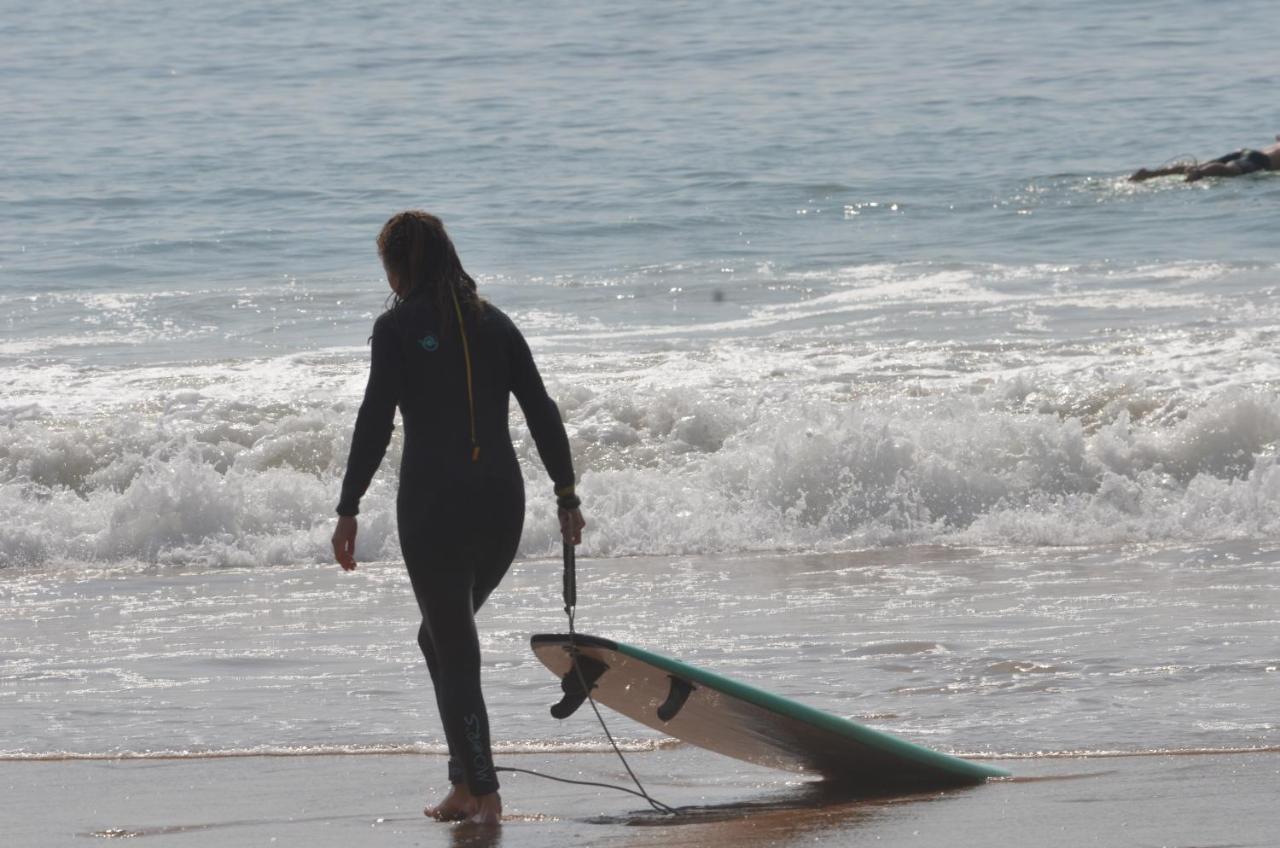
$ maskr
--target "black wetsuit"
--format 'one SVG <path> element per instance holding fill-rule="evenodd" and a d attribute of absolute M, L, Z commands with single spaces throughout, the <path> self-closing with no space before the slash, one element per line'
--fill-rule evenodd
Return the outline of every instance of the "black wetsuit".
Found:
<path fill-rule="evenodd" d="M 1263 170 L 1272 170 L 1272 163 L 1270 157 L 1261 151 L 1245 148 L 1211 160 L 1212 162 L 1224 164 L 1234 164 L 1241 175 Z"/>
<path fill-rule="evenodd" d="M 498 789 L 491 756 L 488 721 L 480 685 L 480 652 L 473 614 L 503 578 L 516 553 L 524 516 L 523 481 L 508 429 L 509 393 L 519 400 L 540 456 L 559 493 L 572 492 L 574 475 L 567 437 L 557 407 L 547 393 L 524 338 L 506 315 L 488 303 L 475 314 L 464 312 L 465 347 L 455 313 L 442 314 L 429 297 L 417 297 L 395 306 L 376 319 L 372 339 L 372 364 L 365 396 L 359 411 L 337 513 L 355 516 L 359 501 L 383 457 L 392 431 L 395 408 L 399 406 L 405 431 L 397 504 L 400 545 L 423 619 L 418 639 L 430 672 L 450 752 L 449 779 L 455 784 L 465 780 L 475 795 Z"/>

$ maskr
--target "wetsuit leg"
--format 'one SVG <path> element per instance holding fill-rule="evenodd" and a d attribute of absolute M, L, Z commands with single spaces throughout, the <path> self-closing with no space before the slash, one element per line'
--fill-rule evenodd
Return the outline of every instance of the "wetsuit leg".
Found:
<path fill-rule="evenodd" d="M 448 779 L 452 784 L 461 784 L 466 778 L 463 757 L 476 761 L 475 741 L 480 741 L 483 760 L 492 766 L 487 715 L 479 686 L 480 664 L 478 637 L 475 630 L 474 615 L 506 573 L 506 565 L 481 570 L 480 574 L 473 575 L 469 590 L 465 582 L 468 575 L 464 572 L 442 575 L 424 575 L 421 569 L 412 570 L 410 574 L 423 616 L 418 635 L 418 642 L 427 664 L 435 693 L 438 712 L 444 722 L 449 750 Z M 475 716 L 474 721 L 459 734 L 444 717 L 452 715 Z M 449 647 L 443 669 L 432 633 L 437 630 L 441 642 Z M 475 795 L 497 789 L 496 779 L 492 788 L 481 790 L 467 782 Z"/>
<path fill-rule="evenodd" d="M 430 647 L 429 669 L 434 665 L 433 686 L 450 753 L 450 781 L 456 783 L 465 780 L 472 793 L 478 795 L 496 791 L 498 783 L 493 767 L 487 711 L 481 689 L 481 655 L 474 617 L 476 576 L 471 568 L 432 569 L 414 579 L 415 589 L 421 586 L 419 601 L 424 613 L 422 630 Z"/>
<path fill-rule="evenodd" d="M 506 491 L 489 497 L 485 528 L 467 527 L 463 515 L 434 528 L 420 518 L 423 514 L 441 516 L 449 509 L 400 503 L 401 547 L 423 620 L 418 640 L 429 670 L 450 753 L 449 780 L 457 785 L 465 780 L 473 794 L 486 794 L 499 789 L 492 761 L 488 718 L 480 686 L 480 652 L 474 614 L 503 579 L 513 560 L 522 528 L 524 504 L 522 488 L 507 487 Z M 441 543 L 450 534 L 442 528 L 463 529 L 461 536 L 481 542 Z"/>
<path fill-rule="evenodd" d="M 442 690 L 439 681 L 439 673 L 436 655 L 426 618 L 426 611 L 419 606 L 424 617 L 419 628 L 417 640 L 427 665 L 436 699 L 438 715 L 444 716 L 445 712 L 440 696 Z M 448 767 L 448 779 L 451 784 L 457 785 L 463 782 L 464 776 L 459 753 L 454 747 L 451 740 L 446 736 L 449 754 Z M 426 591 L 418 592 L 415 585 L 415 592 L 418 597 L 424 597 Z"/>

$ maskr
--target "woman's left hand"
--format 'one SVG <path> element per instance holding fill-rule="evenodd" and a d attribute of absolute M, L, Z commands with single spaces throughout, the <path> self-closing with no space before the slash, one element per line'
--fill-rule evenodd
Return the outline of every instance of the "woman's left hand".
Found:
<path fill-rule="evenodd" d="M 355 543 L 357 532 L 357 522 L 355 516 L 339 516 L 332 540 L 334 555 L 337 562 L 347 571 L 355 570 L 357 566 L 354 556 Z"/>

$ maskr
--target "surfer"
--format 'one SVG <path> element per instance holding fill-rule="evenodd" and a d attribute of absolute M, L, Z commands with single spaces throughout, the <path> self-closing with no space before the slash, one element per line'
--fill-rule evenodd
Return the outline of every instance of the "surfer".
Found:
<path fill-rule="evenodd" d="M 1141 168 L 1129 177 L 1129 181 L 1138 182 L 1157 177 L 1172 175 L 1185 175 L 1186 182 L 1193 182 L 1205 177 L 1229 177 L 1243 175 L 1259 171 L 1280 169 L 1280 135 L 1276 135 L 1276 143 L 1260 150 L 1244 148 L 1201 164 L 1194 162 L 1182 162 L 1153 169 Z"/>
<path fill-rule="evenodd" d="M 449 751 L 448 776 L 451 788 L 443 800 L 423 811 L 438 820 L 499 824 L 501 805 L 480 678 L 480 652 L 474 614 L 505 575 L 516 553 L 525 510 L 523 480 L 508 429 L 509 394 L 517 396 L 541 460 L 554 483 L 561 533 L 566 543 L 579 544 L 585 523 L 579 508 L 569 444 L 556 404 L 548 395 L 522 334 L 503 312 L 479 296 L 440 220 L 422 211 L 405 211 L 387 220 L 376 243 L 394 302 L 373 324 L 370 377 L 357 417 L 332 540 L 335 558 L 345 570 L 354 570 L 358 505 L 386 451 L 398 406 L 405 431 L 397 503 L 397 520 L 401 549 L 422 618 L 418 641 L 431 677 Z"/>

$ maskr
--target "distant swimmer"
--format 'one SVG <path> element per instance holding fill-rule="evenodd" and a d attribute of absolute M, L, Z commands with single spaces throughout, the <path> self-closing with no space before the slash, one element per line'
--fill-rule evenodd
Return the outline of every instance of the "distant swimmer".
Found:
<path fill-rule="evenodd" d="M 509 432 L 509 396 L 516 396 L 538 454 L 554 484 L 562 539 L 567 544 L 578 545 L 584 527 L 568 438 L 557 406 L 548 393 L 523 336 L 508 316 L 478 294 L 475 280 L 465 271 L 439 218 L 413 209 L 391 217 L 378 235 L 377 246 L 395 303 L 373 323 L 370 376 L 357 417 L 332 540 L 335 558 L 347 571 L 354 570 L 358 507 L 387 449 L 398 407 L 404 428 L 396 509 L 400 548 L 423 620 L 417 638 L 429 671 L 448 748 L 448 795 L 423 811 L 436 819 L 494 825 L 501 821 L 499 785 L 492 757 L 489 720 L 481 689 L 481 654 L 474 614 L 506 574 L 516 553 L 525 515 L 524 479 Z"/>
<path fill-rule="evenodd" d="M 1280 135 L 1276 135 L 1277 143 L 1260 150 L 1244 148 L 1201 164 L 1195 162 L 1175 164 L 1154 169 L 1141 168 L 1129 177 L 1130 181 L 1139 182 L 1158 177 L 1172 175 L 1185 175 L 1186 182 L 1193 182 L 1205 177 L 1234 177 L 1261 171 L 1280 169 Z"/>

